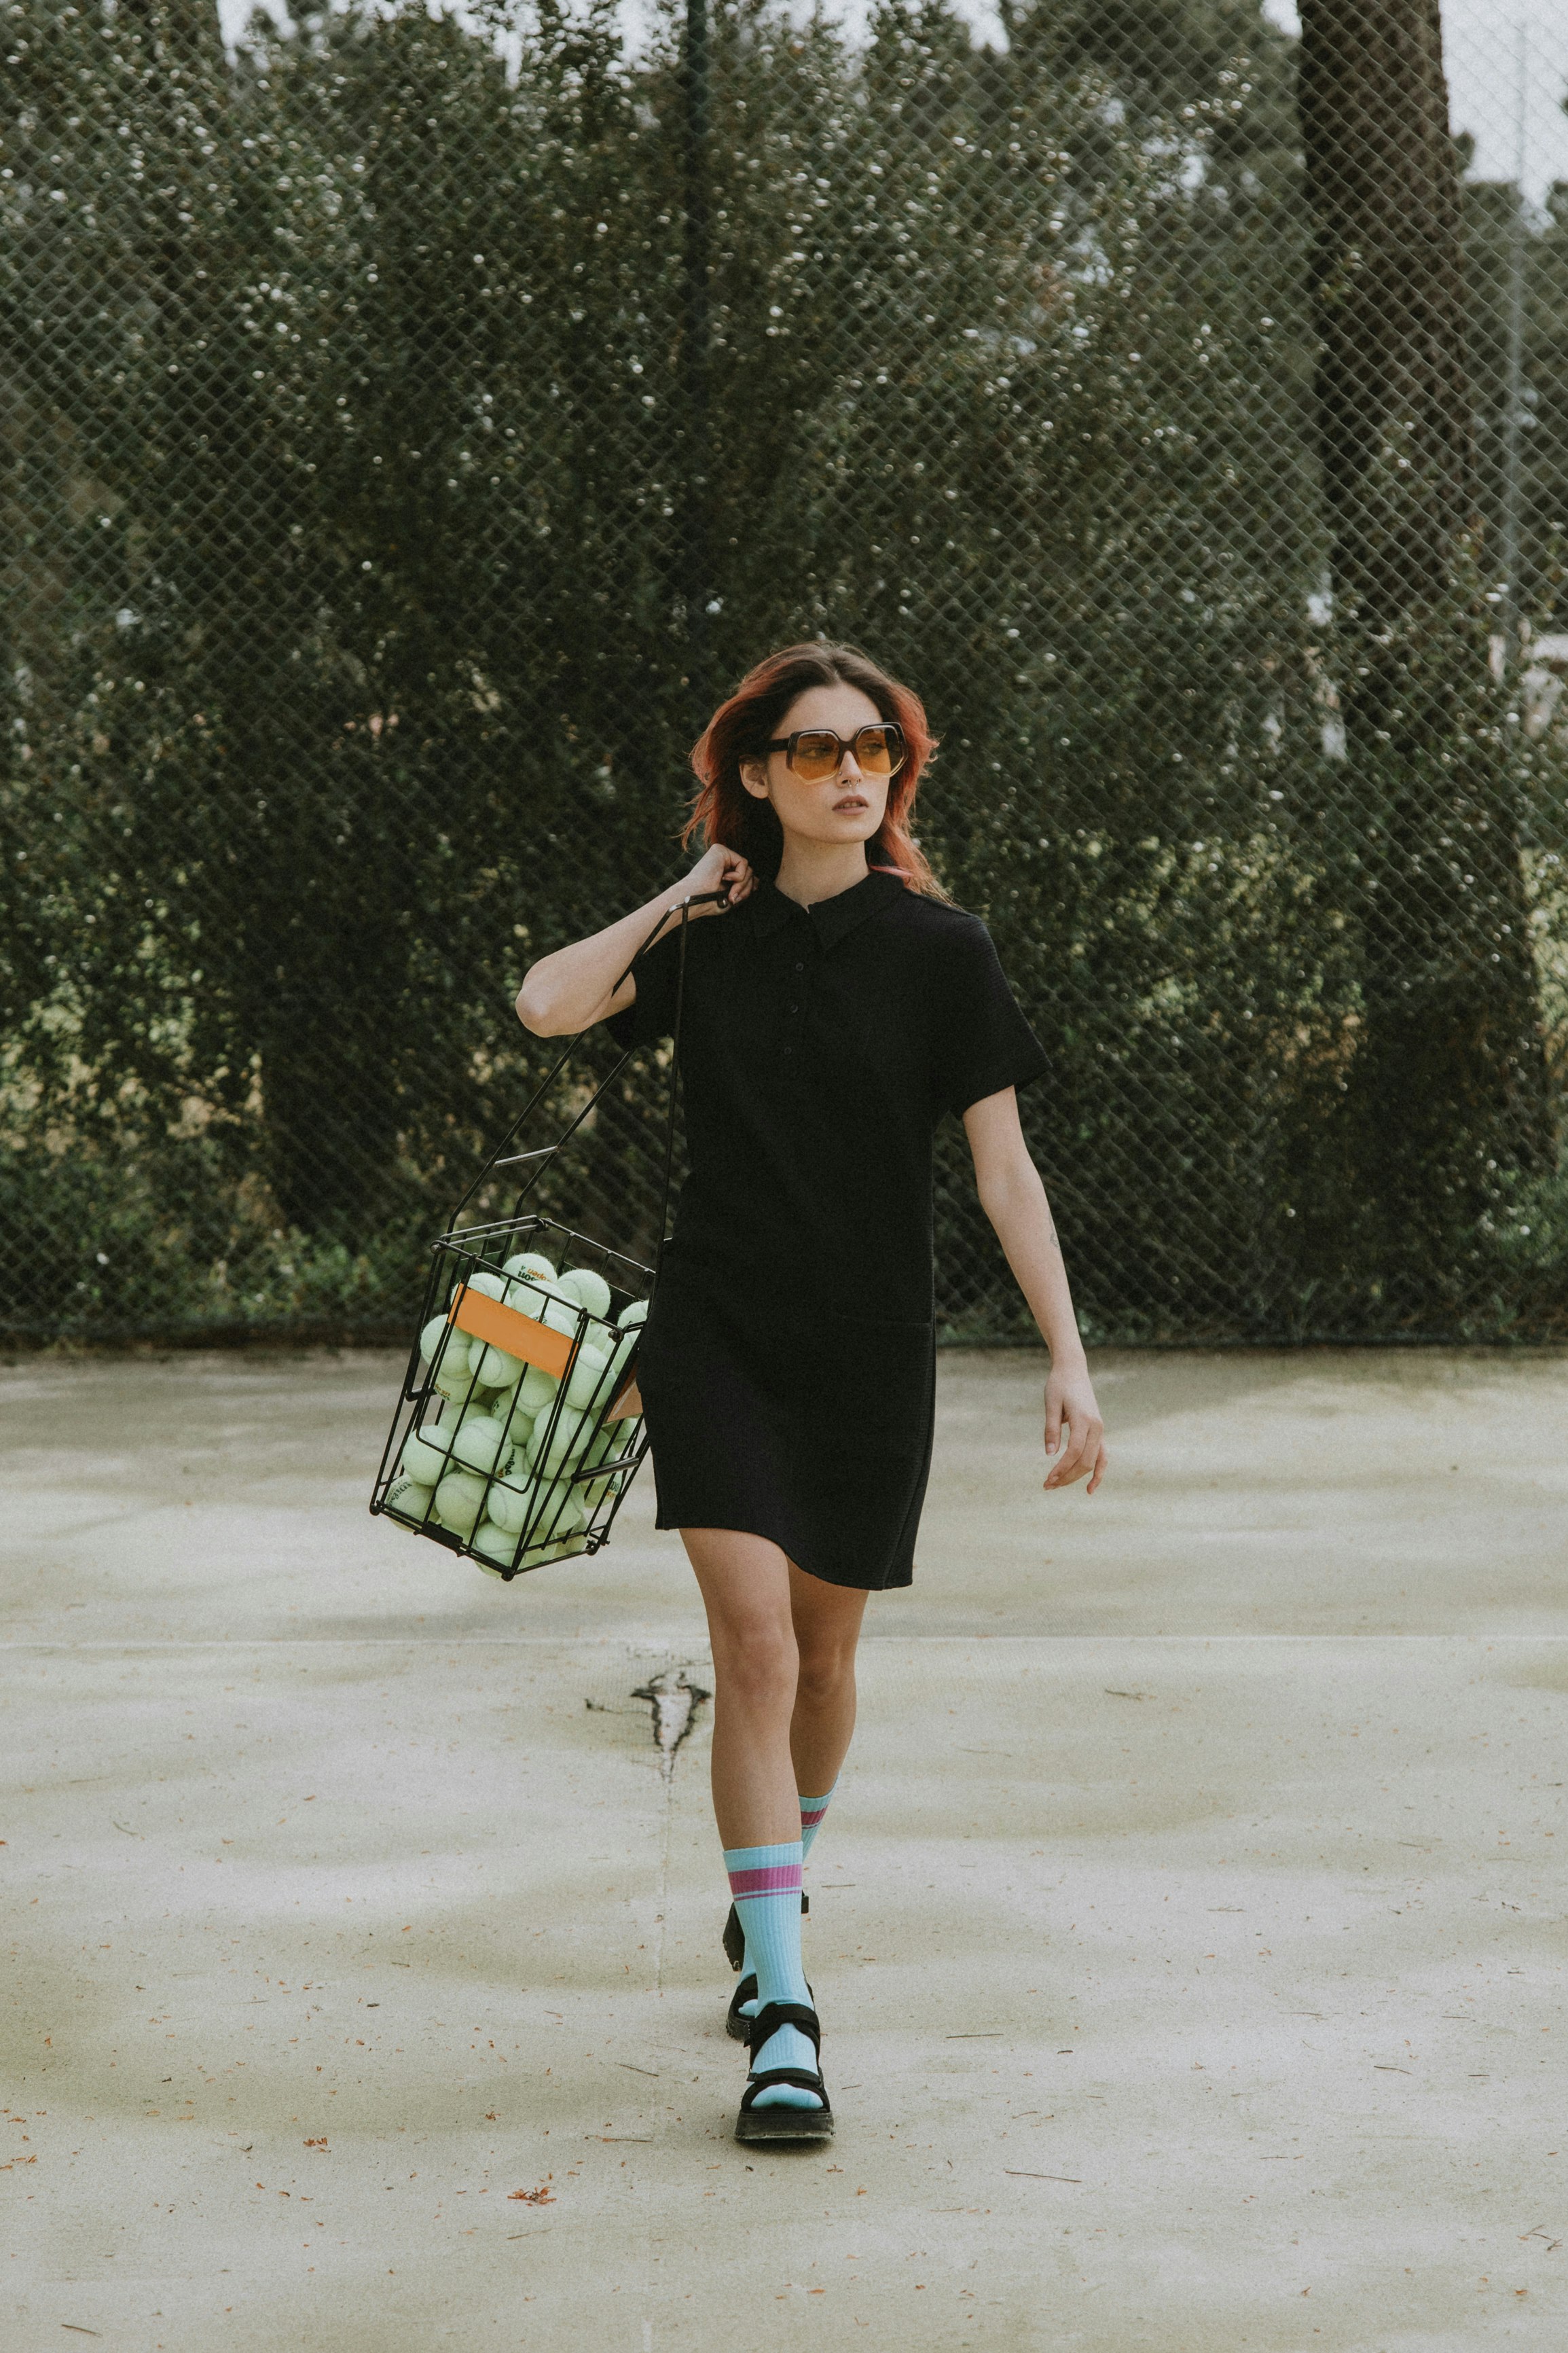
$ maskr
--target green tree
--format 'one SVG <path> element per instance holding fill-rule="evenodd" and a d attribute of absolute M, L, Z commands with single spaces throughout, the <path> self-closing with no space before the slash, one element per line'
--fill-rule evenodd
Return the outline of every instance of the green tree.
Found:
<path fill-rule="evenodd" d="M 1520 854 L 1520 810 L 1502 703 L 1488 675 L 1488 611 L 1475 576 L 1476 507 L 1457 163 L 1449 135 L 1436 0 L 1305 0 L 1300 78 L 1317 329 L 1319 439 L 1335 603 L 1335 663 L 1348 750 L 1345 785 L 1363 839 L 1358 856 L 1362 1008 L 1332 1142 L 1340 1163 L 1310 1179 L 1321 1264 L 1359 1262 L 1370 1315 L 1434 1329 L 1462 1311 L 1489 1255 L 1489 1227 L 1506 1210 L 1509 1181 L 1541 1170 L 1549 1151 L 1541 1037 Z"/>
<path fill-rule="evenodd" d="M 1358 1211 L 1367 1182 L 1351 1083 L 1373 1006 L 1361 706 L 1351 765 L 1324 750 L 1329 693 L 1352 701 L 1309 613 L 1328 554 L 1309 420 L 1313 348 L 1290 45 L 1248 0 L 1016 11 L 1005 50 L 979 49 L 949 7 L 894 0 L 858 42 L 762 0 L 731 0 L 711 17 L 705 279 L 692 285 L 681 10 L 668 7 L 633 52 L 606 9 L 334 10 L 256 29 L 230 68 L 205 16 L 20 4 L 0 265 L 7 349 L 8 670 L 0 954 L 8 1012 L 0 1185 L 26 1314 L 91 1329 L 273 1320 L 331 1329 L 403 1311 L 423 1242 L 542 1065 L 509 1011 L 521 965 L 674 870 L 698 659 L 723 684 L 773 641 L 817 630 L 858 638 L 921 686 L 943 739 L 921 828 L 953 892 L 991 920 L 1053 1064 L 1026 1116 L 1065 1211 L 1091 1321 L 1120 1335 L 1332 1333 L 1411 1314 L 1459 1320 L 1502 1279 L 1483 1194 L 1442 1291 L 1404 1267 L 1396 1307 L 1370 1297 L 1385 1240 Z M 552 1182 L 561 1213 L 650 1245 L 658 1068 L 633 1065 Z M 950 1138 L 940 1214 L 944 1313 L 954 1328 L 1002 1329 L 1011 1296 Z M 706 316 L 708 606 L 693 614 L 691 319 Z"/>

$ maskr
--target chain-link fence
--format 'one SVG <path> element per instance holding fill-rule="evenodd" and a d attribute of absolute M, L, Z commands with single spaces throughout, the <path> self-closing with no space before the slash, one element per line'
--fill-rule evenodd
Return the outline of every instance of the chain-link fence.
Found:
<path fill-rule="evenodd" d="M 1556 1335 L 1568 1307 L 1568 1214 L 1554 1145 L 1568 1032 L 1563 570 L 1568 549 L 1568 191 L 1547 180 L 1568 77 L 1568 22 L 1479 23 L 1450 57 L 1456 137 L 1426 0 L 1305 0 L 1299 35 L 1242 0 L 1036 0 L 983 42 L 944 0 L 883 5 L 854 34 L 761 0 L 697 0 L 621 28 L 607 7 L 357 8 L 252 27 L 226 55 L 210 0 L 0 0 L 6 45 L 1 190 L 6 750 L 3 808 L 0 1322 L 15 1335 L 403 1331 L 426 1241 L 542 1063 L 510 1010 L 526 961 L 647 897 L 675 871 L 688 746 L 716 695 L 768 647 L 817 631 L 861 642 L 922 692 L 943 743 L 921 805 L 921 840 L 959 902 L 985 915 L 1052 1065 L 1025 1103 L 1091 1336 L 1156 1340 Z M 631 1069 L 552 1206 L 626 1248 L 648 1241 L 658 1069 Z M 942 1145 L 939 1293 L 950 1333 L 1006 1336 L 1020 1315 L 952 1134 Z"/>

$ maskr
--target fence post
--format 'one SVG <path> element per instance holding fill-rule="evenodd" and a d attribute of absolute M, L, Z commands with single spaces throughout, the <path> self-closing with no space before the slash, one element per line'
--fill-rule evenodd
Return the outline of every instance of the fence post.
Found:
<path fill-rule="evenodd" d="M 700 725 L 708 715 L 708 609 L 711 596 L 709 380 L 710 215 L 710 46 L 707 0 L 687 0 L 684 47 L 684 311 L 682 342 L 682 388 L 685 406 L 682 559 L 687 674 L 691 706 Z"/>
<path fill-rule="evenodd" d="M 1500 542 L 1501 570 L 1506 590 L 1502 608 L 1504 670 L 1516 678 L 1523 661 L 1522 628 L 1527 616 L 1521 578 L 1524 387 L 1524 337 L 1527 217 L 1528 30 L 1522 16 L 1516 25 L 1515 142 L 1515 194 L 1510 228 L 1503 487 Z"/>

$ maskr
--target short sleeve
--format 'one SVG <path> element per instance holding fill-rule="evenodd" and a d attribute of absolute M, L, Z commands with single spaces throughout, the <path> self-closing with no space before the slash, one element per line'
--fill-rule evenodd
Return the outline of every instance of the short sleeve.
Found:
<path fill-rule="evenodd" d="M 677 923 L 639 959 L 634 971 L 637 992 L 632 1004 L 612 1018 L 605 1025 L 617 1045 L 623 1049 L 651 1044 L 671 1035 L 674 1029 L 678 989 L 680 927 Z"/>
<path fill-rule="evenodd" d="M 1009 1087 L 1019 1087 L 1047 1072 L 1047 1059 L 1004 974 L 988 930 L 973 919 L 944 960 L 941 1001 L 936 1008 L 934 1090 L 938 1108 L 961 1114 L 973 1104 Z"/>

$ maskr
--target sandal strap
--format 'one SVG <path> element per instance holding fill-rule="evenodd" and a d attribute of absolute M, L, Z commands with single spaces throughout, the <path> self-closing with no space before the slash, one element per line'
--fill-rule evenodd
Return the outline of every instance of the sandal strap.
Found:
<path fill-rule="evenodd" d="M 752 2020 L 743 2009 L 743 2004 L 757 1999 L 757 1983 L 754 1974 L 738 1979 L 730 2003 L 727 2020 L 727 2028 L 732 2021 L 734 2025 L 744 2031 L 734 2039 L 746 2040 Z"/>
<path fill-rule="evenodd" d="M 723 1949 L 732 1969 L 739 1970 L 742 1965 L 745 1943 L 745 1934 L 739 1918 L 737 1905 L 732 1902 L 725 1922 L 722 1936 Z M 803 1916 L 810 1915 L 809 1895 L 803 1890 L 801 1895 L 800 1909 Z"/>
<path fill-rule="evenodd" d="M 819 2019 L 814 2009 L 799 2003 L 776 2001 L 766 2004 L 750 2020 L 749 2047 L 753 2056 L 782 2026 L 795 2027 L 809 2039 L 815 2051 L 820 2052 L 821 2031 Z"/>
<path fill-rule="evenodd" d="M 751 2110 L 759 2093 L 775 2085 L 791 2085 L 817 2094 L 821 2104 L 820 2110 L 808 2113 L 831 2113 L 825 2084 L 820 2073 L 795 2068 L 774 2068 L 749 2076 L 741 2103 L 742 2113 Z"/>

